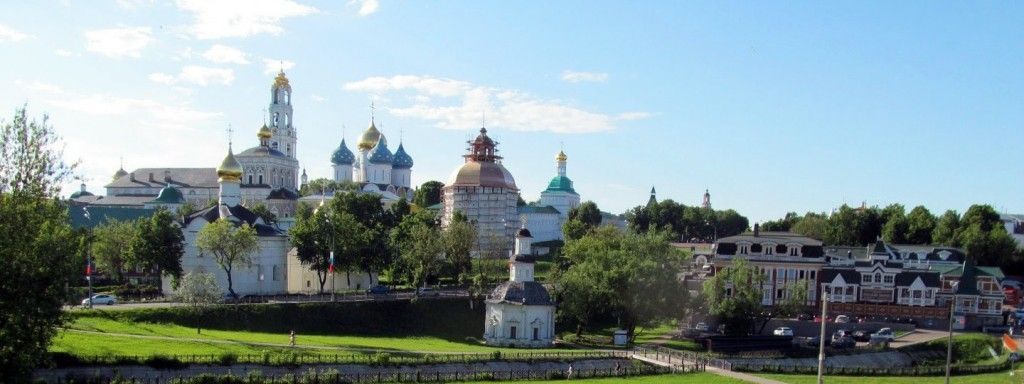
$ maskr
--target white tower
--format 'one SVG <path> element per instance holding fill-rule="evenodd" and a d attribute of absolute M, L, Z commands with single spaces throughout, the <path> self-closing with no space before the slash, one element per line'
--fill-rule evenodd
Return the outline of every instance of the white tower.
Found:
<path fill-rule="evenodd" d="M 297 138 L 293 123 L 291 99 L 292 90 L 283 70 L 277 75 L 271 88 L 271 101 L 268 112 L 273 135 L 270 144 L 270 148 L 283 153 L 290 158 L 295 159 L 297 150 L 296 144 Z"/>
<path fill-rule="evenodd" d="M 232 150 L 230 143 L 229 145 L 229 152 L 223 161 L 221 165 L 217 168 L 218 180 L 220 186 L 219 199 L 219 204 L 231 207 L 238 206 L 241 202 L 241 193 L 240 188 L 241 178 L 243 171 L 241 166 L 234 156 Z"/>

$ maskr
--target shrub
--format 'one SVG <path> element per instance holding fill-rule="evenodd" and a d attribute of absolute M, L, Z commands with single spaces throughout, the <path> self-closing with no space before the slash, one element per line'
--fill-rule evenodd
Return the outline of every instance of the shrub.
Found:
<path fill-rule="evenodd" d="M 389 353 L 379 352 L 375 354 L 370 358 L 370 365 L 382 366 L 390 364 L 391 356 Z"/>
<path fill-rule="evenodd" d="M 492 354 L 491 359 L 495 361 L 497 361 L 501 360 L 502 356 L 501 351 L 497 350 L 495 351 L 493 351 Z"/>
<path fill-rule="evenodd" d="M 143 360 L 143 364 L 159 370 L 170 369 L 182 369 L 188 366 L 176 358 L 160 355 L 153 355 Z"/>
<path fill-rule="evenodd" d="M 223 353 L 219 355 L 217 360 L 218 364 L 226 366 L 236 364 L 238 361 L 238 357 L 235 353 L 226 352 L 228 353 Z"/>

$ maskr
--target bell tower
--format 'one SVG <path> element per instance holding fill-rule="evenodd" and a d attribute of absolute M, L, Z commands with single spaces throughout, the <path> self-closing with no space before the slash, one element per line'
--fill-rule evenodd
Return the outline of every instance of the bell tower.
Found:
<path fill-rule="evenodd" d="M 275 78 L 271 88 L 271 101 L 268 110 L 268 117 L 273 136 L 269 144 L 271 149 L 276 150 L 295 160 L 297 151 L 296 144 L 297 138 L 296 131 L 293 125 L 293 111 L 291 101 L 292 89 L 284 72 L 281 70 Z"/>

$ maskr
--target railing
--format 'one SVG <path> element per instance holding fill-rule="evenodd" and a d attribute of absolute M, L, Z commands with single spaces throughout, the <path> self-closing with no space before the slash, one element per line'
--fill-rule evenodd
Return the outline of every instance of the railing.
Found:
<path fill-rule="evenodd" d="M 146 356 L 136 355 L 54 356 L 54 361 L 58 367 L 79 366 L 118 365 L 177 366 L 191 364 L 213 364 L 218 365 L 251 364 L 273 366 L 362 364 L 367 365 L 404 365 L 462 363 L 493 361 L 558 361 L 592 359 L 630 358 L 629 351 L 497 351 L 485 353 L 465 353 L 433 354 L 390 352 L 360 354 L 356 353 L 346 354 L 269 354 L 200 354 L 154 355 Z"/>
<path fill-rule="evenodd" d="M 834 375 L 863 376 L 936 376 L 945 374 L 945 365 L 937 366 L 897 367 L 825 367 L 825 374 Z M 817 366 L 794 366 L 751 363 L 737 363 L 733 365 L 735 371 L 750 372 L 809 374 L 817 374 Z M 1009 370 L 1011 366 L 1009 360 L 998 364 L 982 365 L 953 365 L 950 372 L 955 375 L 965 375 L 996 372 Z"/>
<path fill-rule="evenodd" d="M 704 371 L 709 365 L 715 368 L 731 370 L 731 363 L 725 360 L 714 358 L 704 354 L 676 350 L 658 346 L 636 346 L 633 351 L 634 355 L 666 363 L 673 366 L 677 365 L 684 371 Z"/>

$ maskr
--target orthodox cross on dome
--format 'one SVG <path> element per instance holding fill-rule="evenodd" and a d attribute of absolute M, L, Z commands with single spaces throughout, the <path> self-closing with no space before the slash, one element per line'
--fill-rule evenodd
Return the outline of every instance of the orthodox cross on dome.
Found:
<path fill-rule="evenodd" d="M 229 148 L 231 147 L 232 143 L 232 139 L 233 129 L 230 123 L 228 123 L 228 126 L 226 130 L 228 137 L 229 144 Z"/>
<path fill-rule="evenodd" d="M 375 101 L 371 100 L 370 110 L 371 114 L 371 123 L 375 122 L 374 121 L 375 115 L 375 107 L 374 102 Z"/>

